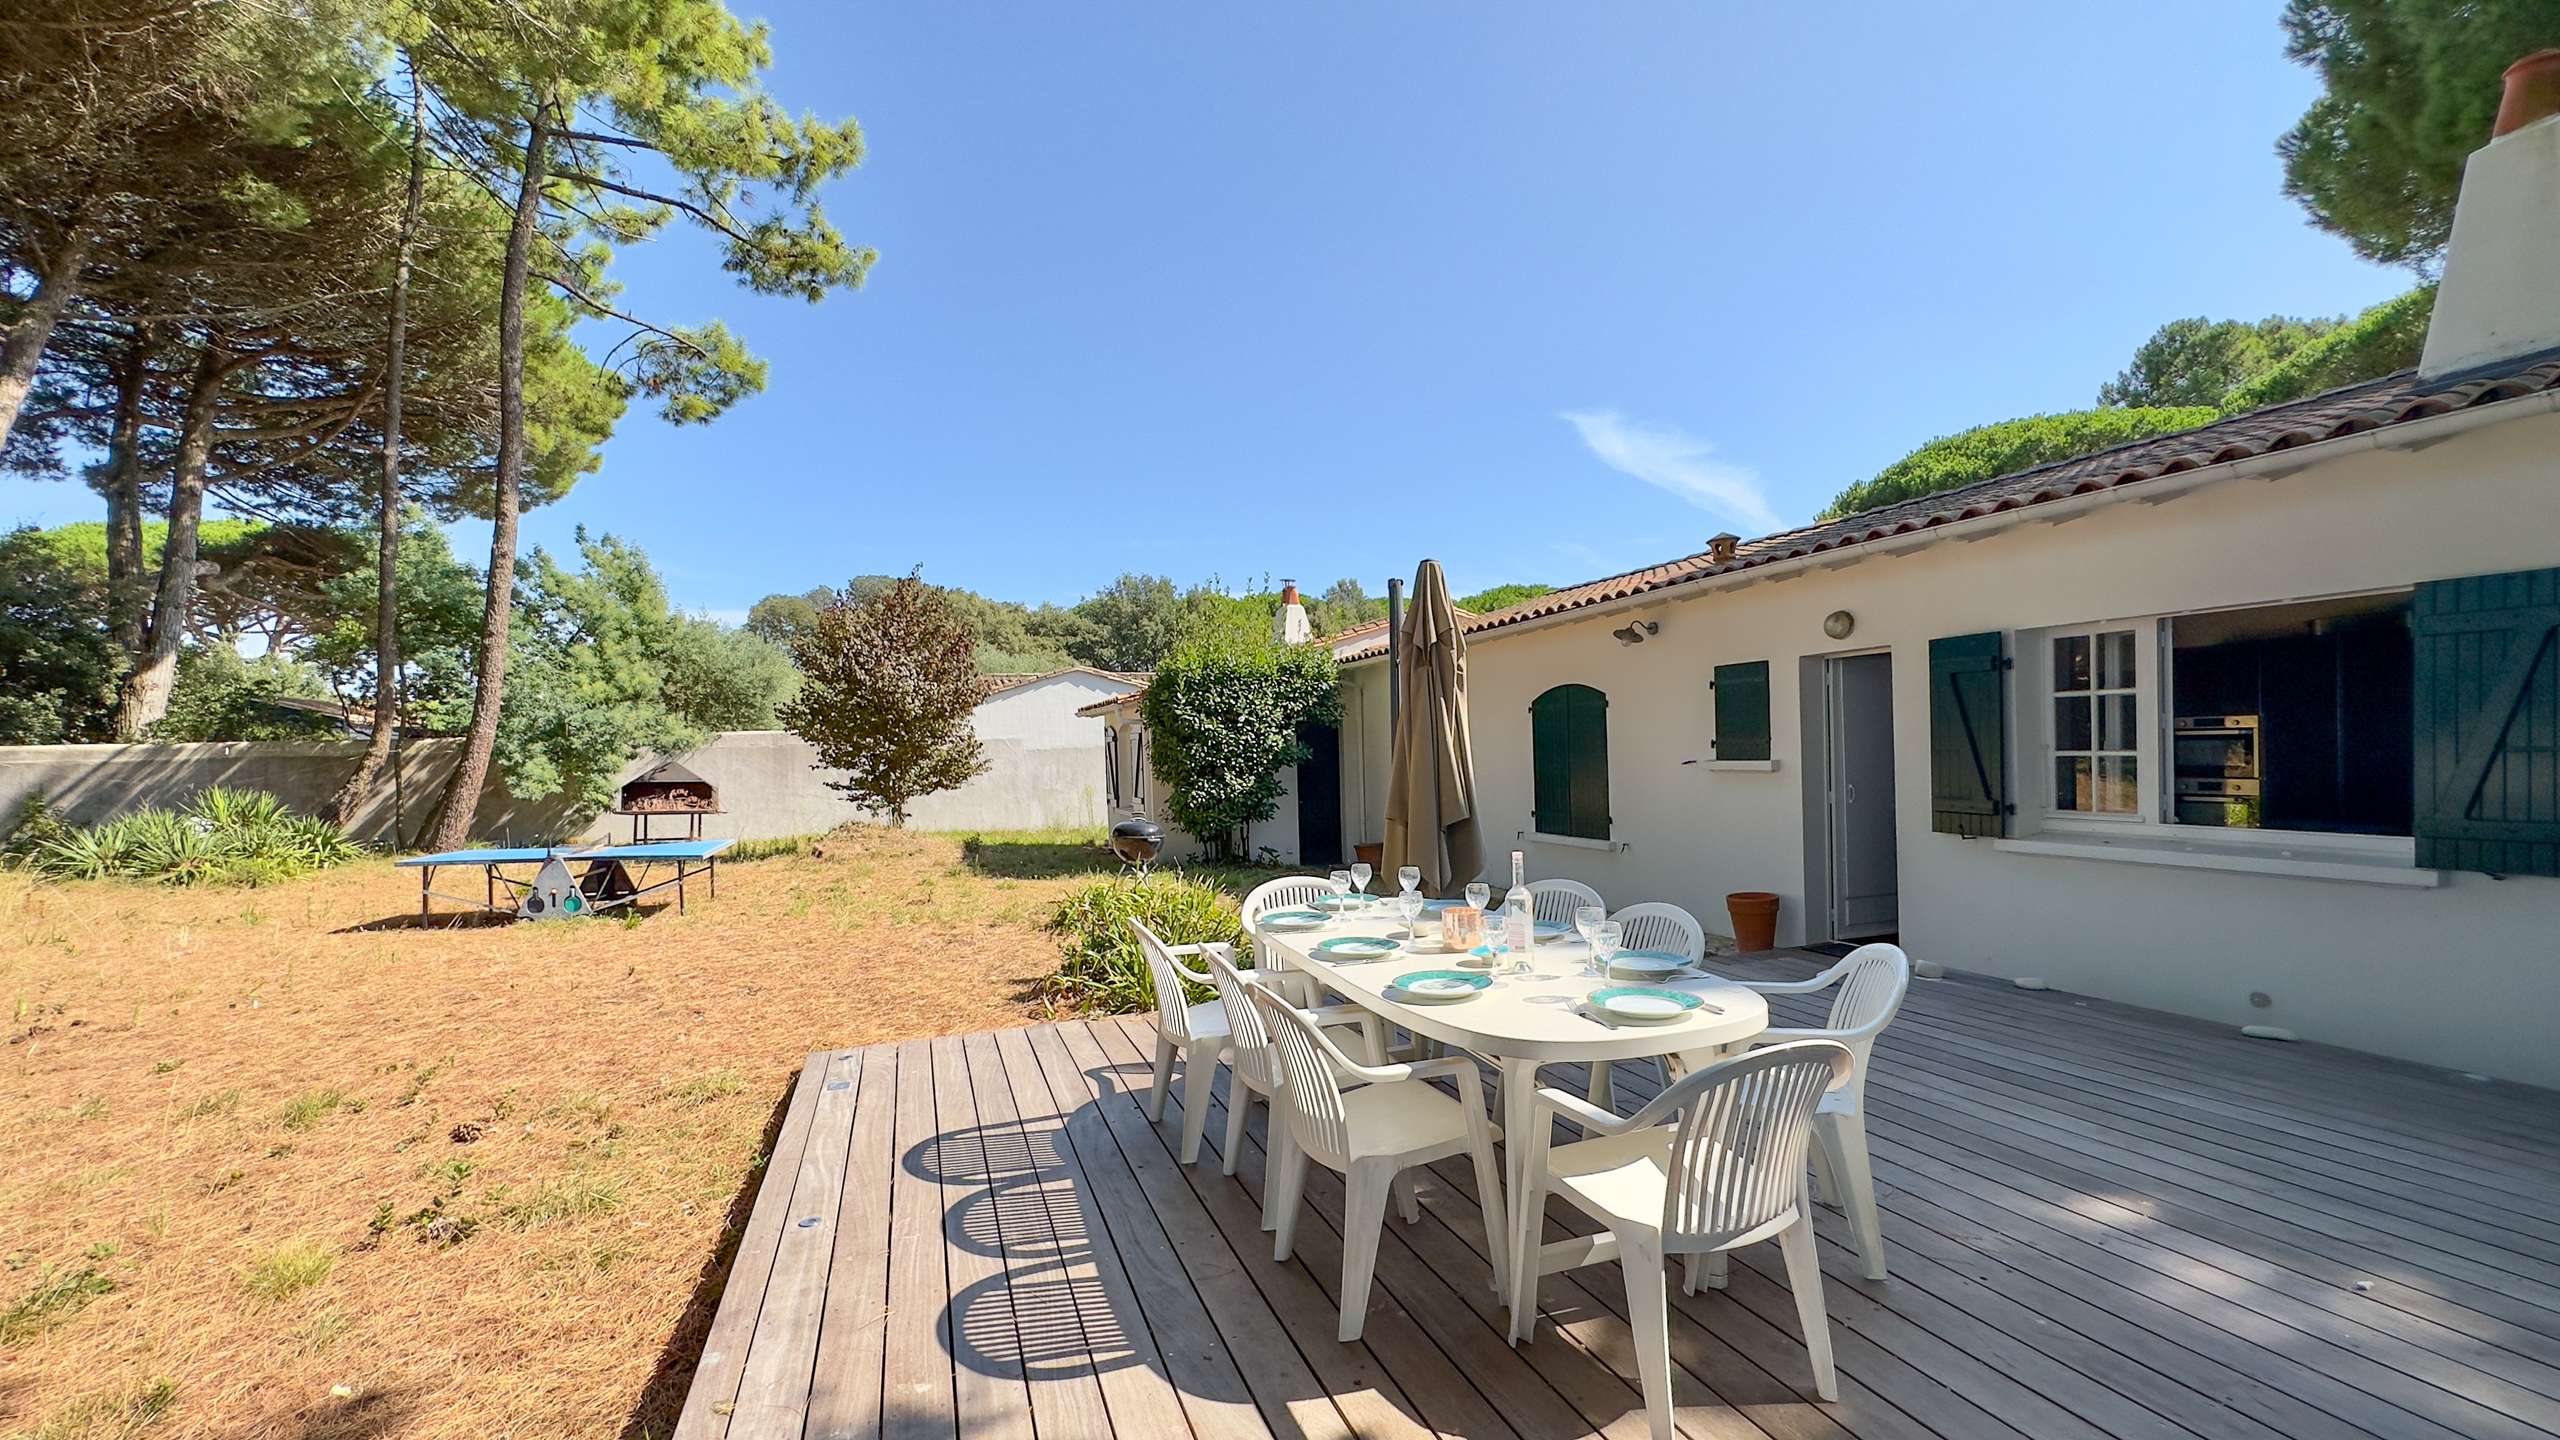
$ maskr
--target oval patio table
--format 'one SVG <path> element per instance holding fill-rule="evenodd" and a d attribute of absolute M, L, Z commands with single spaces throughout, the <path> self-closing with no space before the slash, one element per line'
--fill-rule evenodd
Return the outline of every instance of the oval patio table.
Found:
<path fill-rule="evenodd" d="M 1543 938 L 1531 948 L 1529 975 L 1507 973 L 1513 956 L 1500 957 L 1490 989 L 1466 1001 L 1409 1004 L 1389 997 L 1399 977 L 1423 970 L 1460 969 L 1459 955 L 1405 950 L 1374 961 L 1335 961 L 1317 949 L 1326 939 L 1355 935 L 1397 938 L 1405 934 L 1402 919 L 1382 907 L 1336 919 L 1317 929 L 1290 931 L 1261 927 L 1265 955 L 1277 951 L 1287 965 L 1311 976 L 1315 982 L 1415 1034 L 1472 1052 L 1497 1066 L 1505 1152 L 1502 1222 L 1506 1229 L 1536 1223 L 1510 1203 L 1520 1192 L 1519 1147 L 1508 1140 L 1535 1122 L 1537 1075 L 1541 1065 L 1623 1061 L 1702 1051 L 1729 1054 L 1769 1027 L 1767 1002 L 1753 990 L 1711 977 L 1676 980 L 1667 986 L 1698 995 L 1706 1004 L 1680 1020 L 1664 1024 L 1622 1023 L 1613 1029 L 1580 1013 L 1592 991 L 1618 982 L 1584 974 L 1590 951 L 1578 937 Z M 1496 1255 L 1492 1261 L 1499 1284 L 1506 1256 Z"/>

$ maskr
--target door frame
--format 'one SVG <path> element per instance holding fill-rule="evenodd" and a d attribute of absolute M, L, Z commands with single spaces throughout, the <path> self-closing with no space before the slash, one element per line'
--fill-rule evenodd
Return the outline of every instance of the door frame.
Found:
<path fill-rule="evenodd" d="M 1799 660 L 1799 693 L 1813 701 L 1800 707 L 1802 732 L 1805 876 L 1805 942 L 1811 943 L 1861 937 L 1842 937 L 1837 892 L 1838 858 L 1842 839 L 1833 776 L 1841 742 L 1843 717 L 1833 680 L 1840 662 L 1868 656 L 1884 656 L 1888 666 L 1889 701 L 1885 715 L 1888 745 L 1893 746 L 1898 776 L 1900 728 L 1894 715 L 1900 701 L 1891 646 L 1873 646 L 1802 656 Z M 1898 906 L 1900 871 L 1898 842 L 1894 879 Z M 1896 838 L 1899 842 L 1898 795 L 1894 795 Z"/>

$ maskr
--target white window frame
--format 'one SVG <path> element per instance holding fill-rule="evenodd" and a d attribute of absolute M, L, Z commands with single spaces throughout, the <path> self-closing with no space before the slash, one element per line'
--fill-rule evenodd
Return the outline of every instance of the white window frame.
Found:
<path fill-rule="evenodd" d="M 2132 826 L 2165 826 L 2159 807 L 2158 767 L 2162 762 L 2160 617 L 2148 616 L 2021 631 L 2019 681 L 2013 691 L 2024 714 L 2016 732 L 2034 742 L 2020 750 L 2030 756 L 2020 788 L 2035 799 L 2032 811 L 2040 830 L 2089 830 L 2115 833 Z M 2083 692 L 2059 692 L 2055 687 L 2053 653 L 2055 642 L 2074 637 L 2089 637 L 2094 648 L 2099 635 L 2128 633 L 2133 637 L 2135 717 L 2132 751 L 2057 751 L 2054 713 L 2056 700 L 2069 695 L 2121 694 L 2125 691 L 2112 687 Z M 2129 812 L 2097 812 L 2059 809 L 2056 803 L 2056 759 L 2063 754 L 2131 754 L 2135 764 L 2135 808 Z M 2092 742 L 2098 738 L 2094 712 Z"/>

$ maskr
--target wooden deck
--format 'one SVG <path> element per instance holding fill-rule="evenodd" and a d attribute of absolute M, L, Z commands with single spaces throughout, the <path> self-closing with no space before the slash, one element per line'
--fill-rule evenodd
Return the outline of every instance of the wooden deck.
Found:
<path fill-rule="evenodd" d="M 1672 1299 L 1681 1432 L 1707 1440 L 2184 1440 L 2479 1440 L 2560 1435 L 2560 1095 L 2458 1080 L 2328 1049 L 2243 1042 L 2222 1029 L 2063 996 L 1960 980 L 1921 983 L 1876 1052 L 1869 1123 L 1893 1278 L 1863 1281 L 1836 1212 L 1819 1216 L 1843 1398 L 1817 1403 L 1773 1246 L 1737 1256 L 1728 1290 Z M 1219 1112 L 1198 1168 L 1175 1164 L 1179 1090 L 1160 1127 L 1146 1123 L 1150 1031 L 1136 1020 L 1070 1024 L 813 1055 L 794 1091 L 681 1420 L 678 1439 L 813 1437 L 1642 1436 L 1619 1272 L 1604 1265 L 1549 1279 L 1537 1342 L 1507 1348 L 1463 1162 L 1425 1183 L 1421 1223 L 1389 1223 L 1364 1343 L 1333 1341 L 1342 1193 L 1336 1176 L 1312 1169 L 1296 1260 L 1276 1266 L 1260 1224 L 1261 1113 L 1235 1180 L 1218 1173 Z M 1800 958 L 1727 967 L 1772 978 L 1809 973 Z M 1622 1066 L 1619 1104 L 1636 1104 L 1649 1084 Z M 1784 1001 L 1781 1024 L 1819 1020 L 1802 1002 Z"/>

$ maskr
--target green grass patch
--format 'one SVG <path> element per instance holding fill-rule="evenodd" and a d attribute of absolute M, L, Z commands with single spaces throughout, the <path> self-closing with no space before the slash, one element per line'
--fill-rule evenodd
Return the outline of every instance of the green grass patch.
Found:
<path fill-rule="evenodd" d="M 236 1112 L 241 1100 L 241 1092 L 235 1088 L 207 1094 L 178 1113 L 181 1120 L 201 1119 L 228 1116 Z"/>
<path fill-rule="evenodd" d="M 0 1313 L 0 1346 L 14 1345 L 63 1323 L 93 1300 L 114 1290 L 114 1282 L 91 1266 L 74 1269 L 48 1267 L 38 1279 L 36 1286 Z"/>
<path fill-rule="evenodd" d="M 743 1079 L 734 1069 L 721 1069 L 677 1085 L 668 1092 L 669 1099 L 681 1107 L 699 1106 L 736 1094 L 743 1089 Z"/>
<path fill-rule="evenodd" d="M 23 1432 L 30 1440 L 134 1440 L 148 1433 L 175 1408 L 178 1400 L 178 1386 L 168 1378 L 157 1378 L 131 1388 L 82 1397 L 50 1415 L 35 1430 Z"/>
<path fill-rule="evenodd" d="M 288 1130 L 308 1130 L 350 1104 L 350 1098 L 341 1090 L 331 1087 L 305 1092 L 289 1101 L 280 1114 L 279 1123 Z"/>
<path fill-rule="evenodd" d="M 315 1239 L 299 1238 L 281 1243 L 251 1263 L 242 1273 L 242 1287 L 260 1301 L 274 1303 L 323 1283 L 332 1271 L 338 1255 L 332 1247 Z"/>

